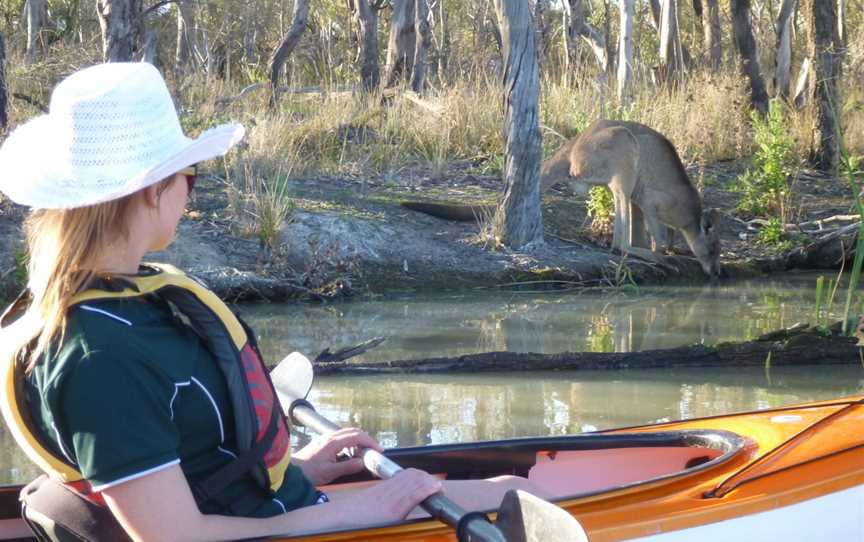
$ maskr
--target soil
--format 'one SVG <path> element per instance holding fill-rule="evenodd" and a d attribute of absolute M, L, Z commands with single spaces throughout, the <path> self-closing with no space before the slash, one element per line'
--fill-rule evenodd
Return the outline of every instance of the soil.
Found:
<path fill-rule="evenodd" d="M 175 264 L 198 276 L 220 294 L 232 300 L 255 299 L 317 298 L 398 290 L 478 287 L 495 288 L 572 288 L 622 285 L 630 281 L 707 280 L 697 262 L 688 255 L 683 239 L 678 242 L 679 255 L 668 255 L 660 265 L 631 258 L 625 260 L 609 251 L 610 235 L 591 233 L 583 199 L 553 187 L 543 198 L 546 245 L 524 252 L 490 248 L 479 238 L 480 225 L 446 221 L 400 207 L 399 201 L 430 201 L 477 204 L 493 203 L 501 190 L 499 176 L 477 174 L 472 163 L 455 163 L 438 175 L 420 166 L 376 177 L 315 176 L 290 180 L 288 190 L 296 205 L 271 245 L 265 245 L 252 230 L 250 214 L 228 198 L 224 182 L 214 175 L 203 175 L 179 228 L 177 240 L 167 251 L 150 255 L 148 259 Z M 723 162 L 687 170 L 696 184 L 702 186 L 705 206 L 721 209 L 722 264 L 727 277 L 777 270 L 777 251 L 755 242 L 756 230 L 734 211 L 738 195 L 729 190 L 729 184 L 749 166 L 746 162 Z M 804 171 L 795 184 L 792 222 L 796 223 L 850 213 L 852 203 L 847 183 Z M 0 201 L 0 296 L 8 298 L 20 287 L 23 208 L 6 201 Z"/>

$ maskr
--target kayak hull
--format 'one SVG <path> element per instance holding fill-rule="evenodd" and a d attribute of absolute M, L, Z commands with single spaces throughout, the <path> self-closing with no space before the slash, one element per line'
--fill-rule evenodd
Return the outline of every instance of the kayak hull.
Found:
<path fill-rule="evenodd" d="M 631 540 L 672 542 L 730 537 L 734 540 L 815 540 L 864 541 L 864 395 L 830 401 L 569 436 L 395 449 L 386 454 L 402 465 L 418 467 L 453 480 L 510 474 L 525 476 L 557 497 L 552 499 L 580 522 L 592 542 Z M 312 534 L 303 537 L 273 538 L 277 540 L 336 541 L 394 541 L 439 542 L 456 540 L 453 529 L 432 518 L 359 530 Z M 15 487 L 0 488 L 0 539 L 22 537 Z M 352 484 L 365 479 L 363 475 L 339 481 Z M 338 491 L 339 484 L 324 489 Z"/>

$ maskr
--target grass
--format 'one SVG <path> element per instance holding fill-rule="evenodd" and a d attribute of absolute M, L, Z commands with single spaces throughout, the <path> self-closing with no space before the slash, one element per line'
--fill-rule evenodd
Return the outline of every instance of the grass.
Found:
<path fill-rule="evenodd" d="M 492 72 L 481 72 L 440 84 L 423 96 L 431 109 L 398 96 L 385 105 L 378 95 L 326 91 L 341 80 L 324 84 L 324 93 L 284 94 L 275 113 L 268 105 L 268 90 L 263 87 L 233 101 L 223 99 L 238 95 L 244 86 L 261 80 L 262 73 L 253 69 L 235 72 L 233 82 L 198 76 L 168 83 L 176 98 L 184 128 L 193 136 L 215 124 L 233 119 L 244 124 L 248 131 L 244 149 L 228 157 L 228 170 L 248 167 L 269 184 L 275 171 L 289 172 L 294 179 L 313 174 L 399 182 L 405 170 L 420 171 L 433 178 L 447 178 L 454 163 L 473 164 L 475 172 L 496 175 L 503 169 L 502 106 L 500 80 Z M 630 105 L 622 109 L 616 104 L 613 91 L 596 83 L 589 69 L 576 75 L 548 73 L 541 78 L 540 121 L 546 156 L 597 118 L 620 118 L 646 123 L 664 134 L 673 142 L 686 164 L 746 158 L 762 148 L 759 135 L 766 132 L 748 116 L 749 98 L 745 82 L 732 65 L 717 73 L 696 70 L 675 86 L 654 86 L 643 77 L 635 82 Z M 98 61 L 98 53 L 70 45 L 52 46 L 51 61 L 26 66 L 13 52 L 8 61 L 10 92 L 21 92 L 47 105 L 54 84 L 77 67 Z M 849 73 L 841 90 L 847 148 L 864 155 L 864 92 L 856 84 L 856 75 Z M 785 109 L 782 118 L 787 131 L 782 148 L 793 156 L 804 156 L 810 144 L 811 112 Z M 10 122 L 14 126 L 35 115 L 37 110 L 18 99 L 10 102 Z M 243 182 L 227 185 L 236 202 L 256 198 Z M 764 172 L 770 161 L 755 169 Z M 266 212 L 255 212 L 255 216 L 267 216 Z"/>

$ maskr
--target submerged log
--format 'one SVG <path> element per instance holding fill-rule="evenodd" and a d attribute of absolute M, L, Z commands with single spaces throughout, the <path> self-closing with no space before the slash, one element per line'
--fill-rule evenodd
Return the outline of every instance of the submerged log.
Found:
<path fill-rule="evenodd" d="M 699 345 L 624 353 L 567 352 L 554 354 L 492 352 L 450 357 L 374 362 L 338 362 L 315 365 L 315 373 L 321 375 L 335 374 L 440 373 L 544 370 L 581 370 L 707 367 L 787 366 L 794 365 L 862 363 L 862 350 L 856 337 L 824 336 L 813 328 L 802 326 L 795 327 L 766 334 L 753 341 L 734 343 L 723 343 L 713 346 Z"/>

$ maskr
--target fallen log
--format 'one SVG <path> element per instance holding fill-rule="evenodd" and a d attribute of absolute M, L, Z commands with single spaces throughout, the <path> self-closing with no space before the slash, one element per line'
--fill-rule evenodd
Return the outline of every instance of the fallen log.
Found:
<path fill-rule="evenodd" d="M 443 373 L 544 370 L 585 370 L 708 367 L 789 366 L 793 365 L 862 363 L 864 355 L 856 337 L 824 336 L 813 328 L 802 326 L 795 327 L 770 333 L 752 341 L 736 343 L 722 343 L 715 346 L 698 345 L 624 353 L 567 352 L 552 354 L 501 352 L 491 352 L 459 356 L 378 362 L 334 362 L 314 365 L 316 374 L 325 375 L 416 373 Z"/>

